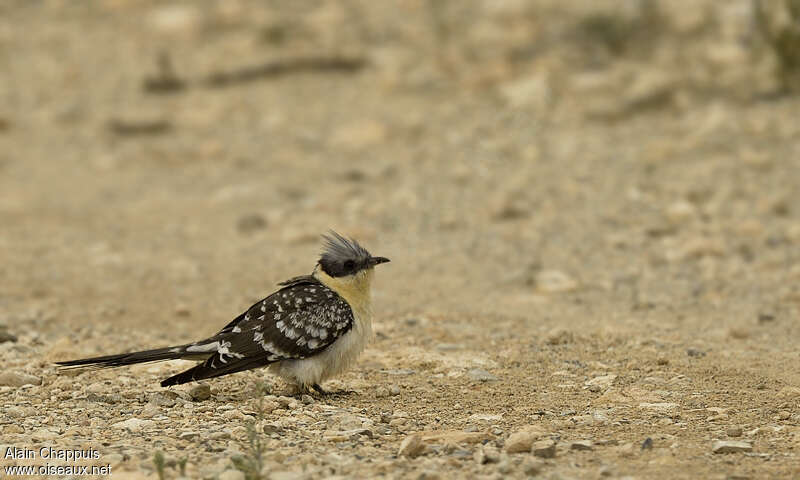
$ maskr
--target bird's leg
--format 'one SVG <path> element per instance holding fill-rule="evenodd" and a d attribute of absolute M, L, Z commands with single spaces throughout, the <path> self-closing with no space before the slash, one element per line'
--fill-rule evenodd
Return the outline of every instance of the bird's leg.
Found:
<path fill-rule="evenodd" d="M 351 394 L 358 393 L 351 390 L 345 390 L 337 391 L 333 392 L 324 390 L 319 384 L 312 384 L 312 389 L 322 396 L 336 396 L 334 397 L 346 396 Z"/>
<path fill-rule="evenodd" d="M 323 396 L 329 395 L 330 392 L 325 391 L 320 385 L 315 383 L 310 387 L 315 391 L 320 395 Z"/>

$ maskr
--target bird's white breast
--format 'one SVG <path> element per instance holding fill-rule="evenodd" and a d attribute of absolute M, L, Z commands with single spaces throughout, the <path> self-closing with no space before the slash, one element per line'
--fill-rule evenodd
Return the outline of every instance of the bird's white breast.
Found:
<path fill-rule="evenodd" d="M 270 371 L 299 386 L 309 387 L 322 382 L 341 373 L 351 366 L 366 347 L 372 336 L 372 317 L 370 293 L 372 271 L 365 271 L 361 278 L 356 279 L 343 285 L 340 280 L 325 276 L 319 279 L 343 297 L 351 307 L 354 319 L 352 328 L 321 352 L 309 358 L 297 360 L 286 360 L 270 365 Z"/>

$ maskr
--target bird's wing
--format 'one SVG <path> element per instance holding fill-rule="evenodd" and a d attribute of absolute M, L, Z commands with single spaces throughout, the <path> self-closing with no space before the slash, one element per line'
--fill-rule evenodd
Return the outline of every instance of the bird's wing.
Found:
<path fill-rule="evenodd" d="M 336 292 L 315 280 L 312 282 L 294 283 L 281 289 L 250 308 L 241 321 L 226 334 L 221 335 L 223 341 L 231 342 L 227 350 L 248 357 L 265 355 L 272 361 L 290 358 L 305 358 L 321 351 L 352 327 L 354 318 L 351 308 Z"/>
<path fill-rule="evenodd" d="M 350 307 L 336 292 L 310 277 L 301 281 L 294 281 L 250 308 L 216 335 L 191 347 L 194 352 L 211 354 L 206 361 L 187 371 L 161 382 L 164 386 L 223 375 L 266 365 L 281 360 L 306 358 L 322 351 L 352 328 L 354 317 Z"/>
<path fill-rule="evenodd" d="M 249 308 L 234 319 L 221 330 L 218 334 L 228 333 L 243 320 L 248 313 L 261 305 L 266 300 L 270 300 L 281 291 L 280 290 L 271 296 L 261 300 Z M 310 275 L 305 275 L 303 276 L 294 277 L 282 282 L 279 282 L 278 285 L 283 286 L 282 290 L 288 287 L 299 285 L 308 285 L 319 284 L 319 282 Z"/>

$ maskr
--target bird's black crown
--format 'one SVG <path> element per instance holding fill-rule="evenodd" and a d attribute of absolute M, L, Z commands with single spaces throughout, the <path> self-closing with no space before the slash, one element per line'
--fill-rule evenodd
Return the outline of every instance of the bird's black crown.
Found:
<path fill-rule="evenodd" d="M 323 250 L 319 263 L 323 271 L 332 277 L 340 277 L 353 274 L 363 269 L 374 266 L 370 253 L 365 249 L 355 240 L 346 238 L 332 230 L 326 235 L 322 235 L 324 241 Z"/>

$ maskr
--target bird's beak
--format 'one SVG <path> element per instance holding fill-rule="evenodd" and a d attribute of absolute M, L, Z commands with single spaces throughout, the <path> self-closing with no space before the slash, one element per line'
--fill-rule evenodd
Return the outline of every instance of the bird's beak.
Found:
<path fill-rule="evenodd" d="M 373 266 L 383 263 L 391 262 L 388 258 L 383 257 L 370 257 L 369 260 L 370 267 L 371 266 L 375 267 Z"/>

